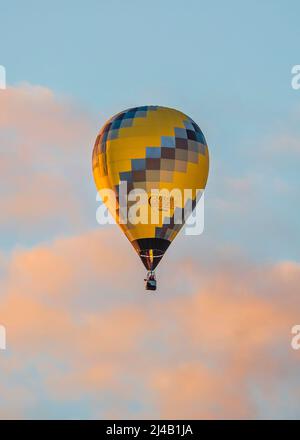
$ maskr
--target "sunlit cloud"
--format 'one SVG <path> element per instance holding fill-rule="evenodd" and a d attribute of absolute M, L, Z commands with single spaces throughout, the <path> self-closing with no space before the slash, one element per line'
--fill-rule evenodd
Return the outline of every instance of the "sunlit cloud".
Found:
<path fill-rule="evenodd" d="M 264 383 L 263 394 L 268 397 L 269 388 L 276 394 L 279 385 L 289 386 L 289 377 L 298 367 L 297 353 L 290 349 L 290 328 L 296 321 L 300 303 L 294 292 L 295 283 L 299 281 L 299 268 L 297 262 L 284 262 L 262 268 L 250 263 L 219 267 L 217 262 L 205 269 L 198 266 L 196 260 L 178 262 L 175 267 L 166 267 L 162 277 L 171 277 L 174 271 L 182 278 L 188 277 L 191 281 L 179 295 L 164 297 L 163 290 L 155 295 L 145 295 L 142 286 L 133 276 L 139 261 L 133 252 L 128 254 L 126 243 L 120 239 L 118 253 L 111 246 L 112 240 L 117 240 L 117 232 L 100 230 L 80 236 L 56 240 L 50 244 L 13 252 L 3 272 L 0 301 L 1 318 L 6 325 L 9 339 L 7 356 L 4 360 L 6 380 L 15 391 L 17 410 L 12 416 L 30 417 L 40 403 L 38 388 L 43 388 L 45 406 L 41 413 L 47 415 L 46 401 L 69 402 L 83 397 L 93 403 L 89 416 L 120 417 L 125 413 L 127 417 L 200 418 L 263 417 L 263 412 L 251 392 L 251 382 Z M 19 391 L 18 377 L 33 367 L 39 380 L 37 389 L 29 375 Z M 1 395 L 1 405 L 5 407 L 6 392 Z M 285 289 L 280 295 L 278 286 Z"/>

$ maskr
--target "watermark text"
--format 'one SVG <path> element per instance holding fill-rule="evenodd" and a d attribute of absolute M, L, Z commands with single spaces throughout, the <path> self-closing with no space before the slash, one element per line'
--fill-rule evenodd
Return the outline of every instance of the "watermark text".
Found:
<path fill-rule="evenodd" d="M 291 85 L 294 90 L 299 90 L 300 88 L 300 65 L 294 65 L 291 70 L 291 74 L 294 76 L 292 76 Z"/>
<path fill-rule="evenodd" d="M 203 233 L 204 227 L 204 191 L 200 189 L 185 189 L 183 190 L 176 188 L 170 190 L 166 188 L 158 189 L 153 188 L 149 193 L 142 188 L 137 188 L 127 191 L 127 181 L 119 183 L 118 196 L 111 188 L 103 188 L 97 193 L 96 200 L 101 203 L 96 212 L 96 220 L 100 225 L 113 224 L 117 221 L 120 224 L 126 224 L 130 227 L 140 224 L 145 225 L 154 225 L 159 226 L 171 225 L 170 228 L 180 229 L 178 225 L 185 226 L 185 235 L 199 235 Z"/>
<path fill-rule="evenodd" d="M 5 350 L 6 348 L 6 330 L 4 326 L 2 325 L 0 325 L 0 350 Z"/>
<path fill-rule="evenodd" d="M 291 333 L 294 335 L 291 341 L 291 347 L 295 350 L 299 350 L 300 348 L 300 325 L 294 325 L 291 330 Z"/>
<path fill-rule="evenodd" d="M 0 65 L 0 90 L 2 90 L 6 89 L 6 70 L 4 66 Z"/>

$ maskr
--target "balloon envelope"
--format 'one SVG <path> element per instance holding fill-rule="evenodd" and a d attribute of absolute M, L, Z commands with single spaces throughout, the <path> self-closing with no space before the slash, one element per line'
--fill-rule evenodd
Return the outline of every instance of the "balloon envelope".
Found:
<path fill-rule="evenodd" d="M 100 192 L 108 188 L 114 191 L 117 202 L 116 211 L 109 200 L 105 201 L 111 213 L 137 252 L 145 266 L 149 270 L 153 270 L 157 265 L 184 223 L 183 213 L 188 201 L 194 209 L 207 181 L 209 166 L 209 155 L 206 140 L 200 128 L 191 118 L 179 111 L 169 108 L 157 106 L 143 106 L 125 110 L 114 116 L 105 124 L 98 134 L 93 151 L 93 174 L 97 189 Z M 121 189 L 125 187 L 123 182 L 127 183 L 124 191 L 128 194 L 133 190 L 144 190 L 146 197 L 140 197 L 140 209 L 135 209 L 134 200 L 128 201 L 128 210 L 126 216 L 121 208 Z M 137 221 L 142 212 L 150 206 L 147 222 Z M 153 223 L 151 216 L 156 209 L 158 215 Z M 164 195 L 165 190 L 171 192 L 171 199 Z M 188 200 L 184 196 L 184 190 L 190 191 Z M 181 223 L 176 220 L 181 214 L 182 219 Z M 154 190 L 163 193 L 153 194 Z"/>

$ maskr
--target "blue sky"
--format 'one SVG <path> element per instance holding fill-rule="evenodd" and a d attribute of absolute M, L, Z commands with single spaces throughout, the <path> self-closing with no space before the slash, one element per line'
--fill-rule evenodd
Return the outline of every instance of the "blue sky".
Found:
<path fill-rule="evenodd" d="M 287 110 L 296 98 L 290 89 L 290 69 L 297 61 L 299 34 L 298 20 L 300 3 L 291 0 L 288 5 L 282 1 L 256 1 L 249 3 L 235 1 L 221 2 L 190 1 L 187 5 L 176 1 L 90 1 L 84 2 L 54 1 L 47 5 L 37 1 L 1 3 L 1 61 L 8 69 L 10 82 L 14 84 L 26 80 L 31 83 L 46 85 L 57 92 L 69 94 L 101 111 L 114 106 L 118 109 L 122 101 L 126 106 L 142 101 L 162 101 L 169 105 L 189 107 L 190 112 L 197 108 L 215 108 L 216 104 L 235 101 L 243 103 L 245 99 L 248 105 L 264 113 L 273 109 L 278 112 Z"/>

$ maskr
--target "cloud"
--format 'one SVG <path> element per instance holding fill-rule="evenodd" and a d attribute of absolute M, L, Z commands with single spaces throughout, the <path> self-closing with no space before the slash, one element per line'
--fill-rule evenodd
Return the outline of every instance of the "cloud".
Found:
<path fill-rule="evenodd" d="M 11 134 L 11 138 L 18 138 L 23 144 L 27 151 L 35 150 L 37 144 L 41 145 L 44 144 L 56 146 L 64 141 L 64 149 L 80 149 L 80 145 L 77 138 L 81 135 L 86 135 L 90 129 L 90 125 L 86 113 L 80 110 L 75 103 L 65 98 L 59 98 L 49 89 L 45 87 L 25 84 L 15 87 L 9 87 L 1 93 L 0 124 L 2 129 L 7 135 Z"/>
<path fill-rule="evenodd" d="M 91 154 L 94 138 L 98 130 L 93 115 L 80 109 L 75 103 L 57 96 L 47 88 L 25 84 L 17 87 L 11 87 L 1 92 L 0 120 L 1 140 L 1 161 L 0 170 L 5 186 L 0 190 L 1 200 L 1 216 L 0 225 L 10 243 L 18 242 L 26 244 L 39 242 L 45 237 L 51 237 L 66 231 L 82 227 L 87 223 L 86 213 L 89 209 L 89 204 L 95 197 L 91 169 Z"/>
<path fill-rule="evenodd" d="M 300 138 L 295 137 L 289 135 L 283 136 L 282 136 L 277 139 L 277 141 L 274 146 L 275 153 L 293 154 L 291 155 L 296 154 L 296 155 L 300 154 Z"/>
<path fill-rule="evenodd" d="M 160 279 L 161 290 L 155 295 L 144 295 L 138 258 L 133 252 L 128 252 L 129 243 L 123 240 L 117 228 L 87 232 L 87 234 L 61 239 L 29 249 L 15 250 L 2 269 L 4 274 L 0 287 L 0 320 L 7 326 L 8 348 L 3 361 L 5 384 L 0 400 L 0 413 L 2 418 L 8 414 L 5 410 L 8 389 L 13 391 L 10 397 L 10 417 L 31 417 L 38 413 L 42 417 L 51 417 L 49 406 L 51 402 L 62 408 L 59 417 L 71 418 L 75 411 L 85 418 L 101 417 L 152 418 L 249 418 L 262 417 L 271 411 L 259 403 L 267 401 L 278 405 L 278 394 L 281 387 L 287 387 L 291 397 L 300 390 L 299 381 L 289 381 L 298 370 L 299 355 L 290 348 L 291 328 L 299 319 L 299 299 L 295 293 L 300 277 L 299 263 L 289 261 L 262 267 L 250 262 L 210 264 L 203 268 L 194 260 L 165 263 L 165 270 Z M 178 295 L 164 294 L 164 284 L 174 274 L 188 282 Z M 260 399 L 251 391 L 257 387 L 261 391 Z M 281 416 L 290 417 L 288 404 Z M 78 402 L 75 410 L 72 402 Z"/>

